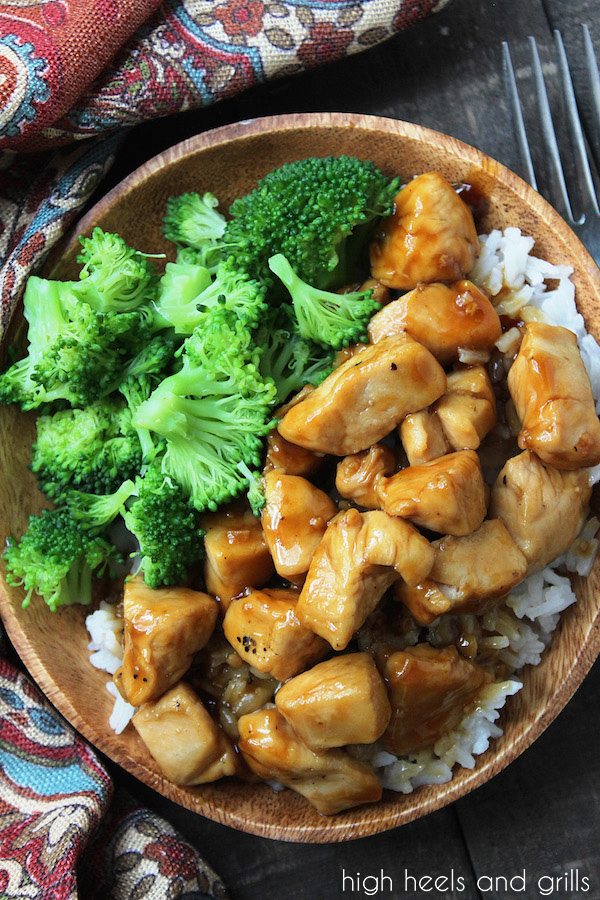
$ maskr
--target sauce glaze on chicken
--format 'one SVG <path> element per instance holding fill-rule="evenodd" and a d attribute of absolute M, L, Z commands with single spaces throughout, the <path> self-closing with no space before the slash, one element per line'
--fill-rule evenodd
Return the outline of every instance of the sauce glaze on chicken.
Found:
<path fill-rule="evenodd" d="M 471 209 L 439 173 L 426 173 L 409 182 L 397 195 L 394 214 L 380 224 L 371 248 L 371 285 L 382 305 L 369 325 L 370 342 L 341 352 L 335 370 L 316 389 L 306 388 L 278 412 L 278 427 L 268 437 L 264 471 L 265 508 L 258 519 L 240 502 L 206 516 L 205 593 L 184 588 L 150 591 L 139 578 L 127 582 L 124 603 L 124 663 L 114 679 L 125 699 L 139 708 L 132 722 L 166 777 L 178 784 L 197 785 L 225 777 L 273 779 L 301 794 L 325 815 L 381 799 L 382 788 L 370 765 L 352 755 L 354 746 L 374 743 L 391 754 L 410 755 L 433 744 L 460 723 L 494 675 L 464 641 L 441 647 L 426 643 L 424 627 L 451 613 L 481 614 L 503 600 L 518 583 L 565 551 L 583 526 L 591 494 L 586 468 L 600 462 L 600 429 L 588 378 L 573 335 L 565 329 L 536 322 L 511 321 L 503 330 L 516 329 L 516 355 L 506 383 L 519 423 L 518 441 L 486 483 L 480 459 L 505 413 L 506 385 L 491 377 L 489 361 L 504 327 L 489 297 L 468 279 L 479 246 Z M 367 650 L 357 645 L 356 634 L 363 626 L 371 630 Z M 478 360 L 465 365 L 465 352 L 475 354 Z"/>

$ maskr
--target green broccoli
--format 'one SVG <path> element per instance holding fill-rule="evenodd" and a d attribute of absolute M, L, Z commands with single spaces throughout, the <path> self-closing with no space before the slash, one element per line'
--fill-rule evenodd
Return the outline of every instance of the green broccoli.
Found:
<path fill-rule="evenodd" d="M 124 403 L 110 399 L 90 404 L 85 410 L 65 410 L 37 418 L 37 437 L 32 449 L 32 470 L 37 476 L 42 491 L 50 498 L 57 498 L 68 489 L 75 488 L 92 493 L 103 494 L 115 490 L 125 479 L 136 477 L 142 465 L 142 451 L 137 433 L 132 424 L 130 411 Z"/>
<path fill-rule="evenodd" d="M 95 494 L 78 491 L 69 491 L 64 498 L 65 504 L 72 518 L 84 529 L 90 532 L 106 528 L 120 515 L 124 515 L 126 502 L 134 492 L 135 486 L 133 481 L 127 480 L 120 485 L 115 492 L 108 494 Z"/>
<path fill-rule="evenodd" d="M 300 279 L 284 256 L 279 254 L 269 259 L 269 266 L 285 285 L 291 296 L 299 333 L 304 339 L 314 341 L 325 346 L 337 349 L 368 339 L 367 326 L 373 314 L 380 309 L 380 304 L 372 298 L 372 290 L 347 293 L 333 293 L 313 287 Z"/>
<path fill-rule="evenodd" d="M 214 195 L 208 192 L 201 196 L 193 192 L 168 199 L 163 225 L 163 231 L 166 238 L 178 245 L 178 262 L 185 262 L 208 267 L 212 272 L 222 257 L 222 238 L 226 224 L 224 216 L 217 211 L 218 201 Z"/>
<path fill-rule="evenodd" d="M 253 345 L 250 332 L 230 310 L 218 307 L 211 310 L 206 319 L 185 342 L 181 370 L 162 381 L 148 400 L 141 404 L 134 417 L 134 425 L 151 430 L 167 441 L 162 470 L 182 486 L 194 507 L 200 511 L 217 507 L 241 493 L 247 482 L 237 467 L 240 462 L 252 467 L 260 464 L 263 437 L 272 426 L 268 419 L 269 410 L 276 396 L 276 388 L 272 381 L 262 379 L 258 369 L 260 351 Z"/>
<path fill-rule="evenodd" d="M 263 479 L 261 471 L 251 470 L 243 462 L 239 462 L 238 469 L 245 478 L 248 488 L 246 493 L 249 504 L 254 515 L 258 518 L 266 503 L 266 499 Z"/>
<path fill-rule="evenodd" d="M 123 382 L 131 378 L 151 377 L 158 383 L 169 370 L 174 363 L 176 353 L 182 342 L 170 331 L 164 331 L 156 335 L 143 345 L 137 354 L 127 365 L 122 373 Z"/>
<path fill-rule="evenodd" d="M 170 331 L 158 334 L 145 346 L 126 368 L 123 379 L 118 388 L 126 401 L 132 417 L 134 417 L 140 405 L 149 398 L 153 391 L 170 370 L 180 367 L 175 355 L 180 342 Z M 143 463 L 151 462 L 160 447 L 154 442 L 149 430 L 132 425 L 137 434 L 141 448 Z"/>
<path fill-rule="evenodd" d="M 306 384 L 318 385 L 331 372 L 333 365 L 333 351 L 328 351 L 314 343 L 304 340 L 297 331 L 297 326 L 293 318 L 293 308 L 283 304 L 271 311 L 255 334 L 255 342 L 262 350 L 259 366 L 262 376 L 273 380 L 277 389 L 276 403 L 283 403 L 291 394 L 296 393 Z"/>
<path fill-rule="evenodd" d="M 136 479 L 135 488 L 136 498 L 124 515 L 126 527 L 133 533 L 139 543 L 140 569 L 147 585 L 154 589 L 159 587 L 186 583 L 191 565 L 202 559 L 204 533 L 199 527 L 197 513 L 191 509 L 181 488 L 162 472 L 158 461 L 149 467 L 144 476 Z"/>
<path fill-rule="evenodd" d="M 219 305 L 232 310 L 248 328 L 254 328 L 266 310 L 265 288 L 247 275 L 236 270 L 228 263 L 220 264 L 213 279 L 206 268 L 195 266 L 169 263 L 161 280 L 158 299 L 155 305 L 158 320 L 174 328 L 177 334 L 190 335 L 201 323 L 209 310 Z"/>
<path fill-rule="evenodd" d="M 67 283 L 46 280 L 32 275 L 28 280 L 24 295 L 24 316 L 28 324 L 28 338 L 29 344 L 28 355 L 11 366 L 0 376 L 0 401 L 6 403 L 18 403 L 24 410 L 36 408 L 44 401 L 44 389 L 34 378 L 36 367 L 47 351 L 60 335 L 64 324 L 64 315 L 60 296 L 70 288 Z"/>
<path fill-rule="evenodd" d="M 90 237 L 79 236 L 83 248 L 76 260 L 84 265 L 80 273 L 80 282 L 74 285 L 74 292 L 99 312 L 125 312 L 133 310 L 149 299 L 157 278 L 148 254 L 144 254 L 128 246 L 124 239 L 117 234 L 104 232 L 101 228 L 95 227 Z"/>
<path fill-rule="evenodd" d="M 226 251 L 234 254 L 238 267 L 271 285 L 272 281 L 268 267 L 268 258 L 277 253 L 284 254 L 301 277 L 320 288 L 337 286 L 352 280 L 356 269 L 362 263 L 375 220 L 391 212 L 394 197 L 399 187 L 399 179 L 389 180 L 373 163 L 346 156 L 322 158 L 310 158 L 286 164 L 266 175 L 251 193 L 233 202 L 223 239 Z"/>
<path fill-rule="evenodd" d="M 92 578 L 94 574 L 101 575 L 107 564 L 118 559 L 113 547 L 102 538 L 81 528 L 71 517 L 67 509 L 46 510 L 30 517 L 27 530 L 17 543 L 10 537 L 4 555 L 8 583 L 13 586 L 22 586 L 27 593 L 22 604 L 24 608 L 28 606 L 33 593 L 40 594 L 53 612 L 59 607 L 79 603 L 87 606 L 92 601 Z"/>
<path fill-rule="evenodd" d="M 123 313 L 100 313 L 76 296 L 71 283 L 46 281 L 34 276 L 29 278 L 24 298 L 25 316 L 29 324 L 28 333 L 29 347 L 28 356 L 10 367 L 0 378 L 0 401 L 18 403 L 25 409 L 35 409 L 43 404 L 62 403 L 83 407 L 111 392 L 119 381 L 128 362 L 151 335 L 152 323 L 145 308 Z"/>

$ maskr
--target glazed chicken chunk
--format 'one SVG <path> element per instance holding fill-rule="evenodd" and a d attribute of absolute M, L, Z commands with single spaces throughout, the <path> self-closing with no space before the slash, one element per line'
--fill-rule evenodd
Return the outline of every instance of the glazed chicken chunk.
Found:
<path fill-rule="evenodd" d="M 327 458 L 322 454 L 318 454 L 293 444 L 283 438 L 276 428 L 269 433 L 267 440 L 267 451 L 265 465 L 265 471 L 278 470 L 288 475 L 299 476 L 307 478 L 317 473 L 323 466 Z"/>
<path fill-rule="evenodd" d="M 470 281 L 462 280 L 449 286 L 440 283 L 420 284 L 413 290 L 390 303 L 374 315 L 369 324 L 368 329 L 371 341 L 376 344 L 386 338 L 404 331 L 422 344 L 443 364 L 457 360 L 461 349 L 473 351 L 490 351 L 501 334 L 501 324 L 498 316 L 488 297 Z"/>
<path fill-rule="evenodd" d="M 205 646 L 212 634 L 217 620 L 218 610 L 215 600 L 207 594 L 180 587 L 151 590 L 140 577 L 125 581 L 123 606 L 124 612 L 124 654 L 122 666 L 115 675 L 115 682 L 122 696 L 135 707 L 154 700 L 181 679 L 190 666 L 194 655 Z"/>
<path fill-rule="evenodd" d="M 493 388 L 484 366 L 472 366 L 457 369 L 447 376 L 447 391 L 434 406 L 435 412 L 438 417 L 446 439 L 452 449 L 457 450 L 467 449 L 476 450 L 483 439 L 496 424 L 496 403 Z"/>
<path fill-rule="evenodd" d="M 399 432 L 403 447 L 406 453 L 410 466 L 418 466 L 436 459 L 449 453 L 451 449 L 443 430 L 438 416 L 430 410 L 423 410 L 406 417 L 399 426 Z"/>
<path fill-rule="evenodd" d="M 382 507 L 389 515 L 410 519 L 420 526 L 439 533 L 459 536 L 469 534 L 480 526 L 486 515 L 486 488 L 477 454 L 469 449 L 453 453 L 419 466 L 411 466 L 388 478 L 381 479 L 377 485 Z"/>
<path fill-rule="evenodd" d="M 265 475 L 264 480 L 266 501 L 261 518 L 265 539 L 278 574 L 284 578 L 291 579 L 307 572 L 314 553 L 327 527 L 327 522 L 337 514 L 337 507 L 330 497 L 302 477 L 289 475 L 272 470 Z"/>
<path fill-rule="evenodd" d="M 341 496 L 354 502 L 358 505 L 367 509 L 377 509 L 380 504 L 376 488 L 381 477 L 390 475 L 394 470 L 396 463 L 395 455 L 390 448 L 377 443 L 367 450 L 346 457 L 339 462 L 337 466 L 335 487 Z"/>
<path fill-rule="evenodd" d="M 236 754 L 232 745 L 217 723 L 212 718 L 198 697 L 188 685 L 181 682 L 157 700 L 145 704 L 137 711 L 132 720 L 134 726 L 151 754 L 168 780 L 178 785 L 192 785 L 208 783 L 225 776 L 232 776 L 238 772 Z"/>
<path fill-rule="evenodd" d="M 370 654 L 366 653 L 352 653 L 334 657 L 297 676 L 286 683 L 278 692 L 275 699 L 277 708 L 289 723 L 300 739 L 313 750 L 344 746 L 348 744 L 371 744 L 379 738 L 389 723 L 391 711 L 384 683 Z"/>
<path fill-rule="evenodd" d="M 484 366 L 458 367 L 447 376 L 447 391 L 430 409 L 407 416 L 400 425 L 399 432 L 401 440 L 411 466 L 420 465 L 438 458 L 453 450 L 478 449 L 483 439 L 496 424 L 496 404 L 494 391 Z"/>
<path fill-rule="evenodd" d="M 409 290 L 421 282 L 454 281 L 464 276 L 473 267 L 479 246 L 472 212 L 442 175 L 432 172 L 417 176 L 396 195 L 394 214 L 384 221 L 371 247 L 371 271 L 373 276 L 386 286 L 402 290 Z"/>
<path fill-rule="evenodd" d="M 403 604 L 417 623 L 424 626 L 430 625 L 435 619 L 451 610 L 454 603 L 441 591 L 439 586 L 429 578 L 417 586 L 410 586 L 403 582 L 397 582 L 394 586 L 393 591 L 394 599 Z"/>
<path fill-rule="evenodd" d="M 207 590 L 219 599 L 222 609 L 226 610 L 232 598 L 238 595 L 248 587 L 260 587 L 270 579 L 274 572 L 273 562 L 265 539 L 260 521 L 245 504 L 235 503 L 202 517 L 201 525 L 205 532 L 205 555 L 204 575 Z"/>
<path fill-rule="evenodd" d="M 315 451 L 342 456 L 356 453 L 373 445 L 391 432 L 407 414 L 429 406 L 444 393 L 447 379 L 442 368 L 425 348 L 403 332 L 365 349 L 333 371 L 307 398 L 289 410 L 279 424 L 279 432 L 289 441 Z"/>
<path fill-rule="evenodd" d="M 382 660 L 382 670 L 387 686 L 392 709 L 392 717 L 383 739 L 384 744 L 393 754 L 404 755 L 433 746 L 439 738 L 457 726 L 490 677 L 481 667 L 462 658 L 454 647 L 437 649 L 427 644 L 419 644 L 413 647 L 393 652 L 387 658 Z"/>
<path fill-rule="evenodd" d="M 242 716 L 239 721 L 240 740 L 239 747 L 248 766 L 260 777 L 266 779 L 275 779 L 304 796 L 322 815 L 332 815 L 348 808 L 377 801 L 381 798 L 382 790 L 379 781 L 370 767 L 354 759 L 341 750 L 312 751 L 300 740 L 278 710 L 271 708 Z"/>
<path fill-rule="evenodd" d="M 410 584 L 417 584 L 427 577 L 433 563 L 434 552 L 427 540 L 409 524 L 378 511 L 361 513 L 354 509 L 350 509 L 339 515 L 329 526 L 315 554 L 296 608 L 297 617 L 306 626 L 329 642 L 334 650 L 343 650 L 376 606 L 388 587 L 400 577 Z"/>
<path fill-rule="evenodd" d="M 565 328 L 534 322 L 525 325 L 525 334 L 517 357 L 508 374 L 508 385 L 521 426 L 518 440 L 520 448 L 532 450 L 546 463 L 559 469 L 571 470 L 595 465 L 600 462 L 600 423 L 596 414 L 590 382 L 574 334 Z"/>
<path fill-rule="evenodd" d="M 452 601 L 452 612 L 480 612 L 483 603 L 504 596 L 527 575 L 527 560 L 500 519 L 491 519 L 483 522 L 479 529 L 471 534 L 463 537 L 448 536 L 434 543 L 436 554 L 434 564 L 430 574 L 430 579 L 442 586 L 442 590 Z"/>
<path fill-rule="evenodd" d="M 561 471 L 546 464 L 530 451 L 525 451 L 507 462 L 499 474 L 492 490 L 490 509 L 490 514 L 503 520 L 513 539 L 527 559 L 529 571 L 541 569 L 567 550 L 583 527 L 591 494 L 588 474 L 585 470 Z"/>
<path fill-rule="evenodd" d="M 326 642 L 300 623 L 296 614 L 297 592 L 289 589 L 273 589 L 251 592 L 246 596 L 234 599 L 227 610 L 223 623 L 223 628 L 226 638 L 242 659 L 259 672 L 271 675 L 279 681 L 283 681 L 303 671 L 306 667 L 324 656 L 328 649 Z"/>

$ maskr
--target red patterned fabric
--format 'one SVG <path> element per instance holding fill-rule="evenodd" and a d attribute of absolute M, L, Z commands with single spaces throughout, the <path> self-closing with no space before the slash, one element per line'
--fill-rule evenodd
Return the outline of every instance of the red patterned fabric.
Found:
<path fill-rule="evenodd" d="M 168 823 L 122 796 L 111 804 L 112 788 L 110 777 L 90 747 L 53 710 L 27 678 L 0 659 L 0 897 L 36 900 L 74 900 L 79 896 L 89 900 L 190 897 L 227 899 L 225 887 L 192 846 L 182 839 Z"/>

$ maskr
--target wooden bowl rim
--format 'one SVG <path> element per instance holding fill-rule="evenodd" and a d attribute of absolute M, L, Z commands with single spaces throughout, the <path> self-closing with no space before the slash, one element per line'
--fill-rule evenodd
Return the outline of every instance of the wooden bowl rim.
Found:
<path fill-rule="evenodd" d="M 413 802 L 397 810 L 379 810 L 377 805 L 351 810 L 352 819 L 323 818 L 322 824 L 307 825 L 291 822 L 268 823 L 210 801 L 197 794 L 180 796 L 181 790 L 118 748 L 118 736 L 101 730 L 84 720 L 46 669 L 36 649 L 31 645 L 0 579 L 0 611 L 9 636 L 20 656 L 27 659 L 27 668 L 40 688 L 62 715 L 94 746 L 141 781 L 168 799 L 219 823 L 262 837 L 296 842 L 333 843 L 369 836 L 407 823 L 450 804 L 491 779 L 527 749 L 557 716 L 582 682 L 600 651 L 600 597 L 597 593 L 595 614 L 586 638 L 573 655 L 569 670 L 550 702 L 525 723 L 520 733 L 496 752 L 493 742 L 474 770 L 461 770 L 461 779 L 437 786 L 436 796 L 419 799 L 419 789 L 409 796 Z M 69 250 L 79 234 L 91 228 L 100 213 L 165 165 L 171 166 L 190 154 L 257 135 L 293 130 L 329 128 L 352 128 L 390 133 L 432 146 L 492 175 L 498 181 L 516 193 L 539 215 L 544 218 L 586 267 L 598 271 L 596 264 L 578 238 L 552 206 L 515 173 L 475 148 L 445 134 L 411 123 L 383 117 L 341 113 L 299 113 L 251 119 L 220 127 L 189 138 L 163 151 L 137 168 L 106 194 L 81 218 L 59 246 Z M 599 285 L 596 291 L 600 303 Z"/>

